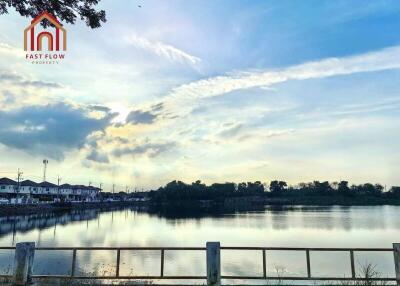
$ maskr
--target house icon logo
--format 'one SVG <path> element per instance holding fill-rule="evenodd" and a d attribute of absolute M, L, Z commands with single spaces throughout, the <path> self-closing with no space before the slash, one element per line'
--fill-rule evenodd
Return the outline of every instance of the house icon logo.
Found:
<path fill-rule="evenodd" d="M 33 60 L 47 60 L 63 59 L 65 55 L 58 53 L 50 53 L 51 52 L 67 51 L 67 32 L 60 22 L 53 15 L 46 11 L 45 11 L 34 18 L 31 23 L 24 31 L 24 50 L 27 51 L 26 59 Z M 52 30 L 41 29 L 40 24 L 44 19 L 50 22 Z M 41 53 L 44 51 L 49 52 L 47 53 Z M 50 63 L 48 62 L 39 62 L 42 63 Z"/>

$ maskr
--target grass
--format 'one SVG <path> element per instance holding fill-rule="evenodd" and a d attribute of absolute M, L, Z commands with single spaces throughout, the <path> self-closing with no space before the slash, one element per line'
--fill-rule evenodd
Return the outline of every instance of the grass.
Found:
<path fill-rule="evenodd" d="M 257 285 L 275 285 L 279 286 L 290 285 L 306 285 L 337 286 L 377 286 L 396 285 L 392 283 L 378 279 L 383 278 L 381 273 L 376 269 L 376 265 L 370 263 L 366 263 L 360 266 L 360 273 L 355 277 L 361 280 L 347 281 L 334 282 L 336 281 L 328 282 L 322 282 L 310 281 L 310 283 L 301 283 L 287 281 L 279 278 L 285 274 L 285 270 L 284 267 L 275 267 L 275 271 L 277 275 L 278 280 L 267 280 L 262 284 Z M 110 285 L 163 285 L 161 284 L 155 284 L 154 281 L 146 281 L 130 280 L 126 281 L 116 280 L 103 280 L 81 279 L 80 280 L 69 278 L 51 278 L 39 279 L 35 279 L 35 286 L 94 286 L 99 285 L 103 286 Z M 109 276 L 113 274 L 109 269 L 103 269 L 99 271 L 101 272 L 85 273 L 85 275 L 90 275 Z M 0 278 L 0 285 L 5 286 L 12 286 L 12 278 Z M 194 284 L 197 285 L 205 285 L 204 282 L 201 284 Z M 172 284 L 163 284 L 166 285 L 174 285 Z M 179 284 L 182 285 L 190 285 L 188 284 Z M 244 284 L 248 286 L 252 284 Z"/>

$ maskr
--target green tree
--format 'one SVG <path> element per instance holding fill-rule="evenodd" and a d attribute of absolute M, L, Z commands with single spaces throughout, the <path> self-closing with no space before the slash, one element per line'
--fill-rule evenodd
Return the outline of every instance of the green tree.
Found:
<path fill-rule="evenodd" d="M 316 193 L 321 194 L 330 194 L 332 190 L 332 189 L 328 181 L 321 182 L 317 181 L 314 181 L 313 184 L 313 188 Z"/>
<path fill-rule="evenodd" d="M 341 194 L 345 195 L 349 195 L 351 194 L 351 190 L 348 185 L 348 181 L 341 181 L 340 183 L 339 181 L 338 188 L 338 192 Z"/>
<path fill-rule="evenodd" d="M 280 192 L 282 192 L 285 188 L 286 186 L 287 188 L 287 183 L 285 181 L 281 181 L 273 180 L 275 181 L 271 181 L 270 186 L 270 191 L 275 193 Z"/>
<path fill-rule="evenodd" d="M 392 186 L 389 192 L 392 195 L 396 197 L 400 197 L 400 187 L 398 186 Z"/>
<path fill-rule="evenodd" d="M 0 14 L 7 14 L 9 8 L 13 8 L 22 16 L 33 18 L 45 11 L 49 12 L 58 18 L 58 19 L 67 23 L 74 24 L 76 21 L 77 17 L 86 22 L 87 26 L 94 28 L 100 27 L 102 23 L 106 22 L 106 14 L 104 10 L 97 10 L 94 8 L 101 0 L 0 0 Z M 42 25 L 45 27 L 50 24 L 46 21 L 42 21 Z"/>

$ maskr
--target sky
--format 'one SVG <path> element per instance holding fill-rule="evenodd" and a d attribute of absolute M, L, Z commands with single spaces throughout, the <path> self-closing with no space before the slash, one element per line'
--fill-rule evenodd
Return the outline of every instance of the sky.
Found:
<path fill-rule="evenodd" d="M 102 0 L 98 7 L 106 11 L 107 22 L 97 29 L 91 29 L 78 19 L 75 25 L 63 23 L 68 33 L 68 47 L 65 60 L 53 65 L 36 65 L 25 59 L 23 48 L 23 31 L 30 21 L 10 9 L 10 14 L 0 15 L 0 177 L 16 178 L 18 167 L 22 170 L 24 178 L 41 182 L 43 174 L 43 158 L 49 159 L 47 180 L 55 182 L 60 175 L 62 183 L 102 185 L 108 191 L 114 183 L 117 190 L 154 188 L 176 179 L 189 183 L 199 179 L 205 183 L 284 180 L 291 184 L 319 180 L 380 183 L 389 186 L 400 184 L 400 3 L 395 0 L 296 1 L 184 0 L 180 1 L 142 0 L 122 1 Z"/>

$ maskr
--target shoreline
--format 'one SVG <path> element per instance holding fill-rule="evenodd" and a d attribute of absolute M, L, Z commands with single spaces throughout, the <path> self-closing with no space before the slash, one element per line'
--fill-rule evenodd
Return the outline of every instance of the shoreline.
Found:
<path fill-rule="evenodd" d="M 0 216 L 26 215 L 50 212 L 64 212 L 74 210 L 107 209 L 118 207 L 128 207 L 141 206 L 145 207 L 147 212 L 152 213 L 161 213 L 168 209 L 174 209 L 182 212 L 193 210 L 204 212 L 211 212 L 218 211 L 220 214 L 224 208 L 231 209 L 237 209 L 249 211 L 259 211 L 267 206 L 280 206 L 284 207 L 297 206 L 370 206 L 393 205 L 400 205 L 400 200 L 396 199 L 369 197 L 358 198 L 317 196 L 309 197 L 290 197 L 284 198 L 280 197 L 250 196 L 248 197 L 235 197 L 227 198 L 223 201 L 205 200 L 170 201 L 170 200 L 160 202 L 148 201 L 144 202 L 130 201 L 96 202 L 85 202 L 65 204 L 40 204 L 18 205 L 0 205 Z"/>
<path fill-rule="evenodd" d="M 118 201 L 114 202 L 93 202 L 73 203 L 64 206 L 60 205 L 52 204 L 40 204 L 18 205 L 0 205 L 0 216 L 27 215 L 44 213 L 49 212 L 62 212 L 74 210 L 85 210 L 105 208 L 123 207 L 136 206 L 143 205 L 143 202 L 135 202 Z"/>

